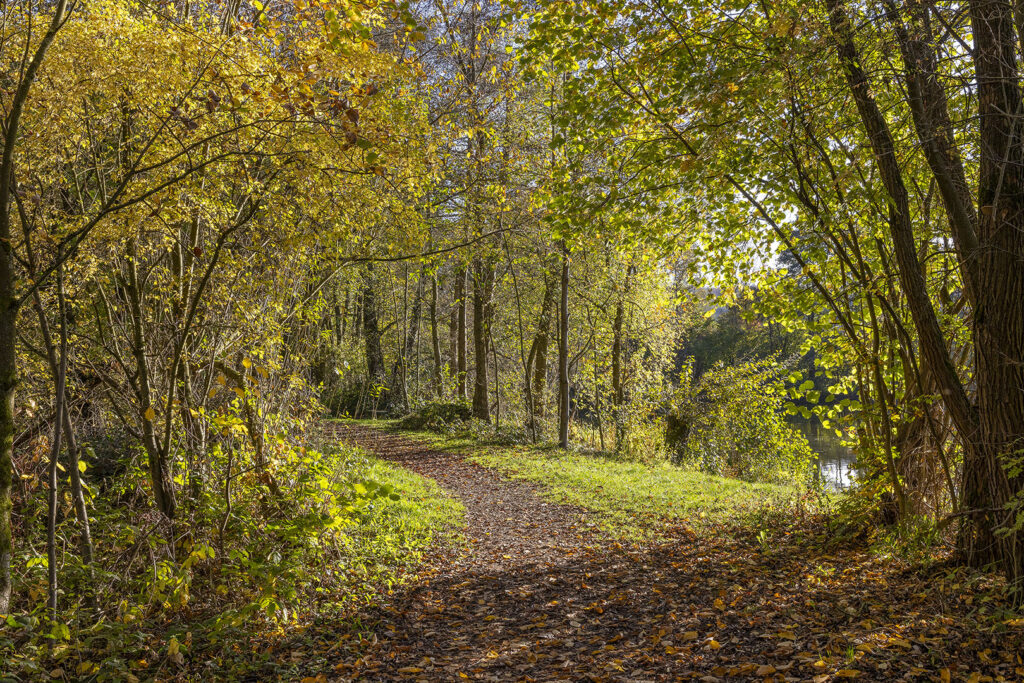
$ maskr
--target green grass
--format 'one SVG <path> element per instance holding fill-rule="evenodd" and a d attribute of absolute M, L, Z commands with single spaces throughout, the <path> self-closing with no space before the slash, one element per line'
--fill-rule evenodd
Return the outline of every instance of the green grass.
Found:
<path fill-rule="evenodd" d="M 566 453 L 549 446 L 496 446 L 478 443 L 469 438 L 450 438 L 431 432 L 400 432 L 437 449 L 460 453 L 476 464 L 499 470 L 510 477 L 540 484 L 540 494 L 552 502 L 578 506 L 591 513 L 591 518 L 609 535 L 620 538 L 657 538 L 666 527 L 683 523 L 699 531 L 722 525 L 756 522 L 765 514 L 789 507 L 802 491 L 798 487 L 746 481 L 688 470 L 666 463 L 649 463 L 626 461 L 599 454 Z M 379 428 L 393 428 L 393 422 L 377 422 Z"/>
<path fill-rule="evenodd" d="M 343 555 L 350 571 L 369 580 L 391 584 L 399 580 L 403 571 L 414 568 L 426 554 L 440 545 L 461 544 L 465 522 L 465 509 L 461 502 L 447 495 L 435 481 L 375 457 L 358 448 L 346 448 L 339 475 L 340 483 L 371 481 L 381 485 L 390 485 L 398 495 L 397 501 L 384 497 L 373 499 L 358 507 L 355 516 L 355 525 L 347 529 L 343 539 Z"/>
<path fill-rule="evenodd" d="M 576 454 L 529 447 L 484 450 L 470 454 L 468 459 L 481 465 L 498 469 L 514 478 L 541 483 L 543 495 L 554 502 L 576 505 L 594 513 L 601 526 L 613 536 L 632 538 L 656 537 L 660 527 L 682 522 L 696 528 L 734 521 L 738 522 L 771 506 L 783 505 L 797 495 L 797 489 L 773 484 L 760 484 L 685 470 L 667 463 L 655 464 L 622 461 L 596 455 Z"/>

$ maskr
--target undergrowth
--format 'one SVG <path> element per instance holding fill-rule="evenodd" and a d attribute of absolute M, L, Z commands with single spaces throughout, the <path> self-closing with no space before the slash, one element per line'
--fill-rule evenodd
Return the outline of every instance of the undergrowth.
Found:
<path fill-rule="evenodd" d="M 94 498 L 91 519 L 97 556 L 92 569 L 72 562 L 59 567 L 62 588 L 58 619 L 50 620 L 46 610 L 46 558 L 40 542 L 28 543 L 16 562 L 24 597 L 17 611 L 0 621 L 0 680 L 33 680 L 40 677 L 73 680 L 160 680 L 196 658 L 210 659 L 241 636 L 332 614 L 342 621 L 385 595 L 405 578 L 432 548 L 457 540 L 463 524 L 463 505 L 445 495 L 436 483 L 350 447 L 330 447 L 321 452 L 281 442 L 276 463 L 274 490 L 249 472 L 232 470 L 232 495 L 204 496 L 171 525 L 162 525 L 134 493 L 145 475 L 136 459 L 129 461 L 121 474 L 93 485 L 119 490 L 119 495 Z M 37 514 L 43 498 L 29 495 L 23 511 L 28 517 Z M 73 514 L 64 521 L 58 535 L 73 544 Z"/>

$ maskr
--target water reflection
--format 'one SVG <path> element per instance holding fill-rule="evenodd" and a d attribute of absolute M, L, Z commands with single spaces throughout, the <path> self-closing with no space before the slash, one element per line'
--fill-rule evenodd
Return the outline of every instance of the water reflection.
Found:
<path fill-rule="evenodd" d="M 823 428 L 817 418 L 807 419 L 792 418 L 789 423 L 804 435 L 817 455 L 817 467 L 814 472 L 816 481 L 821 481 L 827 488 L 842 489 L 849 487 L 856 477 L 855 466 L 855 456 L 852 450 L 842 444 L 834 431 Z"/>

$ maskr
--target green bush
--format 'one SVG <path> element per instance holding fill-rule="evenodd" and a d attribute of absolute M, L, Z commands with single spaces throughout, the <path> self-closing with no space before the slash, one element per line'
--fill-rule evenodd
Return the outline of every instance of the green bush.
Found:
<path fill-rule="evenodd" d="M 405 416 L 398 424 L 398 428 L 408 430 L 427 430 L 439 433 L 445 433 L 454 428 L 462 427 L 472 419 L 471 407 L 466 401 L 433 401 L 425 404 L 413 412 Z"/>
<path fill-rule="evenodd" d="M 814 454 L 806 438 L 785 421 L 784 369 L 773 359 L 728 367 L 718 365 L 705 373 L 697 383 L 684 382 L 670 403 L 666 423 L 666 441 L 675 462 L 711 473 L 732 476 L 751 481 L 778 482 L 805 481 L 811 470 Z"/>

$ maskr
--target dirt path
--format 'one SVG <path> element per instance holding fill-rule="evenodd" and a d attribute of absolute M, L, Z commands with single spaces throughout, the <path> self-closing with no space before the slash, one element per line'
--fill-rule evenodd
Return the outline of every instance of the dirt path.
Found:
<path fill-rule="evenodd" d="M 424 448 L 421 444 L 401 435 L 356 425 L 338 425 L 334 428 L 339 439 L 360 445 L 380 458 L 399 464 L 421 475 L 434 479 L 452 496 L 462 502 L 466 509 L 467 535 L 472 552 L 451 570 L 492 573 L 522 566 L 557 563 L 576 553 L 586 545 L 589 536 L 578 523 L 584 511 L 546 502 L 535 493 L 534 487 L 522 482 L 510 481 L 494 471 L 465 461 L 453 454 Z"/>
<path fill-rule="evenodd" d="M 953 575 L 908 573 L 864 553 L 845 552 L 822 557 L 789 538 L 765 546 L 730 535 L 697 537 L 683 529 L 672 543 L 628 547 L 587 534 L 578 510 L 545 503 L 531 487 L 406 438 L 357 426 L 338 426 L 338 436 L 435 480 L 466 505 L 470 552 L 436 567 L 364 621 L 373 631 L 371 643 L 333 665 L 328 679 L 342 681 L 675 681 L 679 680 L 872 681 L 1024 680 L 1024 631 L 1012 623 L 999 634 L 984 630 L 992 606 L 979 606 Z"/>

